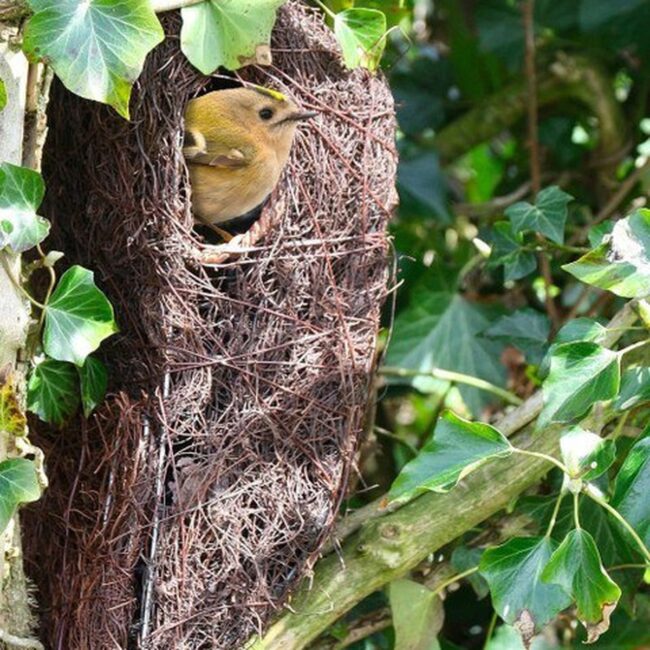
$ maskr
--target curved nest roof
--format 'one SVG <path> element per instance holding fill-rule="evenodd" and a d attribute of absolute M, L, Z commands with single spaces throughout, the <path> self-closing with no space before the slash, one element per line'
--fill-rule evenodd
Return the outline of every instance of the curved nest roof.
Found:
<path fill-rule="evenodd" d="M 185 102 L 222 82 L 198 74 L 179 52 L 179 15 L 165 15 L 166 41 L 151 54 L 133 95 L 131 124 L 102 106 L 77 98 L 58 85 L 53 87 L 44 168 L 48 189 L 45 214 L 54 222 L 54 247 L 64 249 L 67 261 L 90 266 L 115 306 L 121 331 L 103 349 L 112 379 L 110 398 L 89 421 L 76 420 L 62 433 L 40 429 L 39 440 L 49 460 L 50 490 L 28 514 L 28 563 L 39 586 L 49 645 L 58 648 L 127 648 L 137 642 L 152 648 L 234 648 L 263 626 L 310 567 L 333 524 L 354 461 L 371 385 L 378 323 L 390 270 L 386 226 L 395 201 L 394 115 L 392 97 L 382 78 L 344 69 L 331 34 L 318 15 L 295 0 L 282 8 L 273 36 L 273 67 L 243 69 L 241 78 L 281 90 L 321 114 L 298 133 L 289 165 L 253 233 L 227 254 L 213 255 L 193 228 L 187 170 L 180 150 Z"/>

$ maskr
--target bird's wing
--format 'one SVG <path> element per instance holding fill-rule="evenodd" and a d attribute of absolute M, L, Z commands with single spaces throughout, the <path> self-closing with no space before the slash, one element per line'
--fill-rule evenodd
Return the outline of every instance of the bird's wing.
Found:
<path fill-rule="evenodd" d="M 242 149 L 235 147 L 230 147 L 226 144 L 212 141 L 208 143 L 204 135 L 198 130 L 190 128 L 186 130 L 183 148 L 183 153 L 186 159 L 193 164 L 200 164 L 218 167 L 227 167 L 234 168 L 247 166 L 250 162 L 250 157 Z"/>

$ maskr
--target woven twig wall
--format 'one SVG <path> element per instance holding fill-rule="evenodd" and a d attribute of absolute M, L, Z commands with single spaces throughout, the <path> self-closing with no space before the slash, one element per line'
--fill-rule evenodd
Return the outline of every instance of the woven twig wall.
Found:
<path fill-rule="evenodd" d="M 391 96 L 382 78 L 343 69 L 333 38 L 318 15 L 294 0 L 282 9 L 273 36 L 273 67 L 244 69 L 242 78 L 281 90 L 320 115 L 299 131 L 287 171 L 263 212 L 272 227 L 247 249 L 208 267 L 200 262 L 203 240 L 193 229 L 187 172 L 181 153 L 184 105 L 192 97 L 220 84 L 194 71 L 179 51 L 179 16 L 165 15 L 166 40 L 149 58 L 132 100 L 132 123 L 121 120 L 107 108 L 73 96 L 57 84 L 52 93 L 44 168 L 48 189 L 45 214 L 54 222 L 53 246 L 66 251 L 66 260 L 91 267 L 115 306 L 121 331 L 103 351 L 111 374 L 111 396 L 91 421 L 77 421 L 60 433 L 40 429 L 39 442 L 46 451 L 51 488 L 27 516 L 29 567 L 39 586 L 47 646 L 63 650 L 117 648 L 235 648 L 267 622 L 312 563 L 332 526 L 352 465 L 369 393 L 380 310 L 386 291 L 388 260 L 386 226 L 394 201 L 394 116 Z"/>

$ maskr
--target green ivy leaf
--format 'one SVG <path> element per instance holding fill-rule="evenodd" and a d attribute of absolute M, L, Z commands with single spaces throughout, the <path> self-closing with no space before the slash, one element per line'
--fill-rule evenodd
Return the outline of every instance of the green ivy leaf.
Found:
<path fill-rule="evenodd" d="M 27 396 L 27 408 L 42 420 L 61 427 L 76 411 L 80 402 L 78 373 L 72 364 L 51 359 L 46 359 L 34 367 L 29 377 Z"/>
<path fill-rule="evenodd" d="M 537 267 L 537 259 L 534 253 L 522 249 L 524 244 L 522 233 L 514 233 L 510 223 L 503 221 L 494 224 L 493 230 L 492 251 L 490 258 L 490 266 L 504 266 L 504 280 L 508 282 L 518 280 L 532 273 Z"/>
<path fill-rule="evenodd" d="M 576 603 L 578 617 L 588 631 L 588 644 L 596 641 L 609 627 L 609 619 L 619 600 L 621 591 L 617 584 L 610 578 L 602 565 L 599 553 L 592 536 L 586 530 L 578 529 L 570 532 L 552 555 L 541 576 L 543 581 L 558 585 L 571 594 Z"/>
<path fill-rule="evenodd" d="M 131 87 L 141 72 L 147 53 L 164 39 L 163 30 L 148 0 L 33 0 L 28 1 L 35 14 L 29 19 L 24 38 L 24 50 L 32 56 L 46 59 L 67 88 L 79 96 L 109 104 L 125 117 L 129 118 L 129 103 Z"/>
<path fill-rule="evenodd" d="M 414 156 L 401 155 L 398 167 L 398 187 L 402 204 L 409 203 L 414 204 L 414 210 L 420 213 L 432 214 L 440 223 L 451 224 L 451 217 L 447 204 L 447 185 L 445 177 L 441 170 L 438 157 L 435 152 L 425 152 Z"/>
<path fill-rule="evenodd" d="M 374 71 L 378 67 L 385 47 L 386 39 L 387 23 L 385 14 L 381 10 L 366 8 L 351 8 L 336 14 L 334 21 L 334 32 L 342 49 L 344 64 L 350 69 L 361 67 Z"/>
<path fill-rule="evenodd" d="M 560 447 L 563 461 L 569 472 L 570 478 L 581 478 L 585 480 L 592 480 L 603 474 L 614 463 L 616 456 L 616 448 L 614 440 L 606 440 L 594 433 L 578 427 L 574 427 L 561 436 Z"/>
<path fill-rule="evenodd" d="M 624 371 L 621 380 L 621 387 L 620 392 L 614 403 L 614 408 L 619 411 L 629 410 L 642 403 L 650 401 L 650 366 L 637 367 L 629 368 Z"/>
<path fill-rule="evenodd" d="M 504 213 L 510 220 L 514 233 L 520 233 L 531 230 L 541 233 L 551 240 L 561 244 L 564 239 L 564 229 L 568 211 L 567 206 L 569 202 L 573 200 L 572 196 L 562 191 L 556 186 L 551 186 L 539 192 L 537 196 L 535 205 L 525 202 L 519 202 L 507 208 Z"/>
<path fill-rule="evenodd" d="M 595 402 L 610 399 L 617 395 L 620 383 L 620 358 L 617 353 L 590 342 L 576 342 L 552 346 L 550 372 L 543 385 L 544 407 L 538 419 L 538 427 L 543 427 L 552 422 L 569 422 L 584 415 Z"/>
<path fill-rule="evenodd" d="M 616 478 L 614 492 L 611 503 L 642 538 L 646 547 L 650 547 L 650 500 L 648 496 L 650 492 L 650 436 L 645 437 L 637 441 L 631 449 Z"/>
<path fill-rule="evenodd" d="M 222 66 L 230 70 L 235 70 L 250 63 L 270 64 L 271 60 L 269 43 L 272 29 L 276 19 L 276 11 L 287 0 L 207 0 L 199 4 L 182 9 L 181 49 L 190 62 L 204 74 L 210 74 Z"/>
<path fill-rule="evenodd" d="M 387 366 L 394 366 L 429 373 L 434 367 L 460 372 L 480 378 L 502 387 L 505 383 L 504 368 L 500 362 L 501 344 L 483 339 L 477 336 L 490 325 L 489 312 L 480 306 L 470 302 L 459 295 L 443 292 L 424 292 L 415 296 L 410 307 L 402 312 L 396 320 L 392 337 L 385 362 Z M 495 399 L 478 390 L 467 386 L 459 386 L 460 394 L 472 413 L 479 414 L 484 405 Z M 413 378 L 391 378 L 391 383 L 408 384 L 423 392 L 430 392 L 439 388 L 442 382 L 425 376 Z"/>
<path fill-rule="evenodd" d="M 521 635 L 525 644 L 562 610 L 569 606 L 572 600 L 568 593 L 560 586 L 541 582 L 540 575 L 557 546 L 555 541 L 546 537 L 530 537 L 526 538 L 513 538 L 500 546 L 486 549 L 481 559 L 480 570 L 489 585 L 494 608 L 505 622 L 515 627 Z"/>
<path fill-rule="evenodd" d="M 528 363 L 539 364 L 543 356 L 550 329 L 549 319 L 544 315 L 530 308 L 526 308 L 501 317 L 485 330 L 484 336 L 516 347 L 524 353 Z"/>
<path fill-rule="evenodd" d="M 406 464 L 393 483 L 388 494 L 389 501 L 407 501 L 425 491 L 445 492 L 456 485 L 461 479 L 489 459 L 508 456 L 512 450 L 510 443 L 498 430 L 487 424 L 467 421 L 448 411 L 438 421 L 432 438 L 425 444 L 416 458 Z"/>
<path fill-rule="evenodd" d="M 0 79 L 0 112 L 6 106 L 7 102 L 7 97 L 6 88 L 4 83 L 2 79 Z"/>
<path fill-rule="evenodd" d="M 41 488 L 39 484 L 37 472 L 33 462 L 22 458 L 16 458 L 0 462 L 0 533 L 4 531 L 19 505 L 23 503 L 33 502 L 39 499 L 41 495 Z"/>
<path fill-rule="evenodd" d="M 584 341 L 593 342 L 601 344 L 606 340 L 607 334 L 607 328 L 595 320 L 585 317 L 573 319 L 564 325 L 557 334 L 554 340 L 554 344 L 558 344 L 579 341 Z"/>
<path fill-rule="evenodd" d="M 437 636 L 441 629 L 444 619 L 444 611 L 442 601 L 438 595 L 424 586 L 408 579 L 400 579 L 390 583 L 389 590 L 389 598 L 395 635 L 395 650 L 439 650 L 440 646 Z"/>
<path fill-rule="evenodd" d="M 117 331 L 112 307 L 104 293 L 97 288 L 94 282 L 94 273 L 80 266 L 73 266 L 64 273 L 57 285 L 46 307 L 45 327 L 43 337 L 43 342 L 45 353 L 54 359 L 72 362 L 81 368 L 89 354 L 98 348 L 102 341 Z"/>
<path fill-rule="evenodd" d="M 9 246 L 16 253 L 21 253 L 35 246 L 46 238 L 49 232 L 50 224 L 47 220 L 37 215 L 36 211 L 42 202 L 45 188 L 40 174 L 32 170 L 3 162 L 0 166 L 0 247 Z"/>
<path fill-rule="evenodd" d="M 89 356 L 82 367 L 78 369 L 80 382 L 81 399 L 83 410 L 85 417 L 89 417 L 91 413 L 103 400 L 106 392 L 108 381 L 108 375 L 105 366 L 99 359 Z"/>
<path fill-rule="evenodd" d="M 616 222 L 611 234 L 603 239 L 603 243 L 576 261 L 561 267 L 583 282 L 609 291 L 623 297 L 632 298 L 642 298 L 650 294 L 650 210 L 640 209 L 628 217 Z"/>
<path fill-rule="evenodd" d="M 459 546 L 453 550 L 451 558 L 451 563 L 454 569 L 459 573 L 464 572 L 479 565 L 483 552 L 482 548 Z M 477 572 L 468 575 L 467 580 L 471 585 L 479 600 L 488 595 L 489 589 L 485 579 Z"/>

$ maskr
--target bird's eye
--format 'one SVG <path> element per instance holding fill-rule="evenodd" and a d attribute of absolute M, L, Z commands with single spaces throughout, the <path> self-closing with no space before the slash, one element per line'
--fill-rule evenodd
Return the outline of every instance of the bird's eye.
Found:
<path fill-rule="evenodd" d="M 264 108 L 259 111 L 259 117 L 263 120 L 267 121 L 271 119 L 273 117 L 274 113 L 272 109 L 270 108 Z"/>

